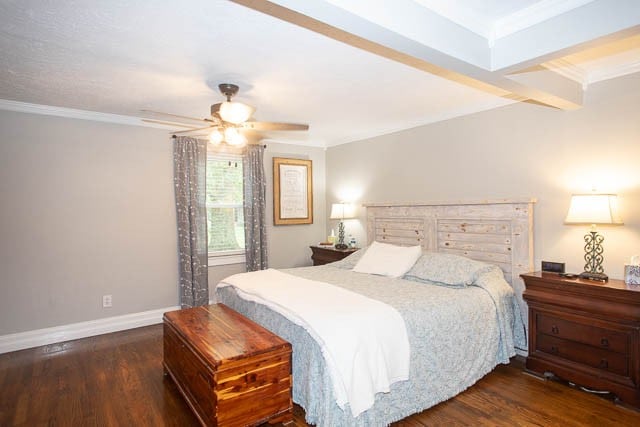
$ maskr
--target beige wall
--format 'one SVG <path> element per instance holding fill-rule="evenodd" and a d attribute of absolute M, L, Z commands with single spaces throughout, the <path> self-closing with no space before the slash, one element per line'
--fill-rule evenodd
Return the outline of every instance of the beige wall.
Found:
<path fill-rule="evenodd" d="M 0 335 L 174 306 L 178 304 L 178 284 L 172 146 L 166 131 L 146 128 L 11 112 L 0 111 Z M 269 143 L 265 158 L 265 168 L 270 181 L 267 187 L 270 265 L 274 267 L 290 267 L 310 264 L 309 244 L 316 243 L 325 232 L 324 150 Z M 313 159 L 314 170 L 314 225 L 274 227 L 272 215 L 271 159 L 273 155 Z M 227 275 L 243 271 L 244 265 L 210 267 L 209 281 L 212 286 Z M 105 293 L 113 295 L 113 308 L 102 309 L 102 297 Z"/>
<path fill-rule="evenodd" d="M 137 312 L 176 305 L 178 292 L 173 171 L 170 141 L 165 132 L 159 130 L 2 111 L 0 115 L 0 184 L 1 188 L 0 227 L 1 296 L 0 301 L 0 335 Z M 113 295 L 113 308 L 102 309 L 102 297 L 105 293 Z"/>
<path fill-rule="evenodd" d="M 535 265 L 538 270 L 542 259 L 566 262 L 568 271 L 580 272 L 583 268 L 583 236 L 587 230 L 584 226 L 563 225 L 571 193 L 590 192 L 593 185 L 598 191 L 619 193 L 625 226 L 601 228 L 605 238 L 605 270 L 611 277 L 622 278 L 624 262 L 632 255 L 640 253 L 640 73 L 628 76 L 595 84 L 588 88 L 584 108 L 576 111 L 563 111 L 522 103 L 384 136 L 330 148 L 327 153 L 327 205 L 336 200 L 354 198 L 360 202 L 415 201 L 529 197 L 536 197 L 534 231 Z M 353 232 L 360 241 L 364 241 L 364 209 L 360 208 L 360 220 L 347 221 L 347 233 Z"/>

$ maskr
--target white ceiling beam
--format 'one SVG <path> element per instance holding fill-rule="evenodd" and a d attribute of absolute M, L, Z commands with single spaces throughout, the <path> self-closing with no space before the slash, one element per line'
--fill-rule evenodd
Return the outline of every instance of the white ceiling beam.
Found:
<path fill-rule="evenodd" d="M 562 57 L 604 42 L 608 42 L 631 36 L 640 32 L 640 0 L 596 0 L 506 36 L 496 39 L 492 51 L 491 70 L 508 73 Z"/>
<path fill-rule="evenodd" d="M 341 1 L 309 0 L 302 1 L 290 0 L 231 0 L 237 3 L 324 35 L 347 44 L 441 77 L 499 96 L 518 101 L 528 100 L 562 109 L 576 109 L 582 105 L 573 99 L 568 99 L 535 87 L 531 87 L 475 64 L 462 60 L 453 54 L 453 44 L 438 43 L 435 33 L 423 32 L 419 38 L 417 31 L 408 36 L 398 23 L 410 22 L 409 28 L 414 28 L 417 22 L 410 16 L 402 14 L 412 12 L 418 16 L 419 11 L 409 6 L 410 1 L 398 0 L 399 8 L 393 7 L 392 13 L 394 24 L 388 19 L 381 23 L 377 23 L 355 13 L 361 10 L 350 4 L 350 11 L 335 5 Z M 424 25 L 438 21 L 433 15 L 423 11 L 419 16 L 428 20 Z M 368 18 L 382 20 L 384 13 L 363 12 Z M 440 22 L 447 36 L 451 26 L 461 28 L 455 24 L 446 25 Z M 434 43 L 448 54 L 427 43 Z M 373 2 L 370 6 L 380 5 L 380 2 Z M 391 25 L 394 29 L 389 29 L 385 25 Z M 484 51 L 489 53 L 488 44 Z M 470 31 L 461 34 L 471 35 Z M 412 38 L 417 36 L 421 41 Z M 480 54 L 478 62 L 482 62 Z"/>
<path fill-rule="evenodd" d="M 508 78 L 520 83 L 528 87 L 534 87 L 542 91 L 555 94 L 580 106 L 583 102 L 583 83 L 579 82 L 557 73 L 553 70 L 541 66 L 537 66 L 530 69 L 508 75 Z"/>
<path fill-rule="evenodd" d="M 326 2 L 377 25 L 443 53 L 463 61 L 488 70 L 491 66 L 491 58 L 488 39 L 465 27 L 454 22 L 413 0 L 326 0 Z M 282 5 L 308 2 L 290 1 L 275 1 Z M 317 19 L 323 19 L 327 17 L 326 13 L 322 15 L 309 15 Z M 312 11 L 307 8 L 303 13 Z M 343 13 L 338 9 L 337 14 Z"/>

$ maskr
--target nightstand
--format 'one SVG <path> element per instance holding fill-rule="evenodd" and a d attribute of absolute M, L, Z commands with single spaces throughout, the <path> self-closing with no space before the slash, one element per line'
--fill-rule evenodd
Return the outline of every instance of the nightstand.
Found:
<path fill-rule="evenodd" d="M 624 281 L 612 279 L 605 283 L 579 279 L 568 279 L 553 273 L 537 273 L 521 274 L 526 286 L 523 296 L 529 306 L 529 354 L 526 361 L 526 370 L 539 374 L 550 372 L 561 378 L 590 389 L 613 392 L 621 401 L 640 408 L 640 287 L 627 286 Z"/>
<path fill-rule="evenodd" d="M 314 266 L 322 265 L 340 260 L 351 254 L 360 248 L 337 249 L 332 246 L 310 246 L 312 253 L 312 258 Z"/>

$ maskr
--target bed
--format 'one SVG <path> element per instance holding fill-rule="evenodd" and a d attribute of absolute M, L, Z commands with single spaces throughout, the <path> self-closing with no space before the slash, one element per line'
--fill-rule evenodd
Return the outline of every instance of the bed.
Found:
<path fill-rule="evenodd" d="M 307 422 L 320 426 L 364 426 L 385 425 L 421 411 L 454 396 L 472 385 L 500 363 L 506 363 L 517 353 L 526 354 L 526 307 L 521 298 L 523 287 L 519 274 L 532 270 L 533 247 L 531 238 L 534 200 L 516 200 L 366 205 L 368 249 L 383 243 L 408 248 L 419 246 L 424 252 L 407 272 L 400 277 L 391 277 L 354 271 L 368 253 L 363 249 L 338 262 L 321 266 L 234 275 L 222 281 L 216 288 L 217 299 L 269 329 L 292 344 L 293 400 L 304 408 Z M 289 288 L 291 294 L 307 292 L 306 285 L 325 284 L 349 295 L 361 295 L 365 300 L 381 303 L 399 314 L 404 322 L 409 351 L 407 355 L 407 378 L 390 382 L 389 386 L 373 395 L 370 407 L 340 397 L 340 380 L 336 380 L 334 363 L 327 355 L 326 343 L 312 332 L 304 322 L 288 314 L 276 297 L 271 301 L 255 297 L 238 283 L 254 277 L 265 280 L 270 276 L 301 285 Z M 340 299 L 333 304 L 316 304 L 314 310 L 340 312 Z M 385 321 L 370 330 L 384 329 Z M 261 287 L 254 279 L 251 285 L 257 289 Z M 285 290 L 282 295 L 286 300 L 290 294 Z M 313 296 L 315 302 L 324 298 Z"/>

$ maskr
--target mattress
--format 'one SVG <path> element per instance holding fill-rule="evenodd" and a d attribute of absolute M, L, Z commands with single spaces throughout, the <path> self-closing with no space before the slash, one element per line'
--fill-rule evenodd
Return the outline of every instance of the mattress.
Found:
<path fill-rule="evenodd" d="M 385 425 L 421 411 L 454 396 L 472 385 L 500 363 L 507 363 L 515 353 L 514 346 L 524 341 L 524 330 L 513 291 L 505 281 L 499 269 L 490 269 L 481 275 L 471 287 L 455 288 L 354 272 L 336 263 L 317 267 L 309 267 L 281 270 L 287 274 L 332 284 L 382 302 L 396 309 L 404 320 L 411 349 L 409 380 L 394 383 L 389 393 L 376 393 L 374 406 L 354 418 L 348 405 L 342 409 L 337 405 L 333 390 L 331 377 L 319 346 L 305 329 L 264 305 L 244 299 L 230 286 L 216 288 L 216 295 L 218 300 L 264 326 L 292 344 L 293 400 L 305 409 L 306 422 L 320 426 L 372 426 Z"/>

